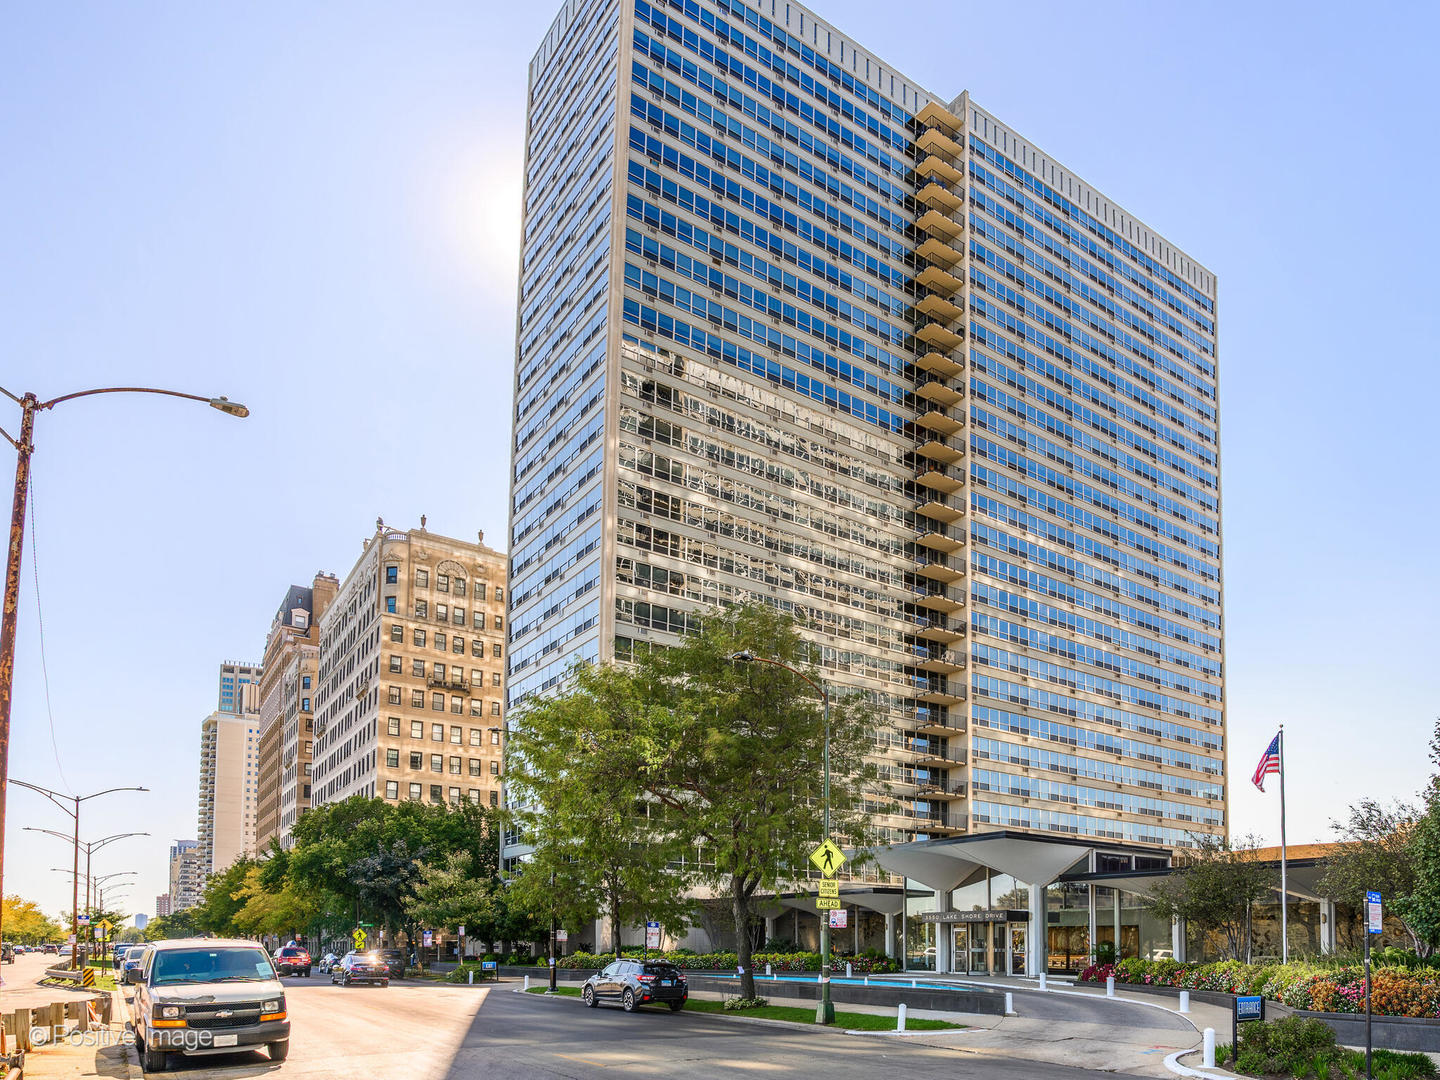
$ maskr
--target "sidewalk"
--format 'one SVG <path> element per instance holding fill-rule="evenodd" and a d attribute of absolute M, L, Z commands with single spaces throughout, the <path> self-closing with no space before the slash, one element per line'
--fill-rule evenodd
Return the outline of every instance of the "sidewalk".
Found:
<path fill-rule="evenodd" d="M 80 1077 L 104 1077 L 116 1080 L 142 1080 L 137 1053 L 125 1043 L 128 1013 L 119 992 L 112 992 L 113 1018 L 108 1028 L 96 1027 L 87 1032 L 72 1032 L 69 1037 L 54 1043 L 48 1043 L 27 1053 L 23 1073 L 24 1080 L 73 1080 Z"/>

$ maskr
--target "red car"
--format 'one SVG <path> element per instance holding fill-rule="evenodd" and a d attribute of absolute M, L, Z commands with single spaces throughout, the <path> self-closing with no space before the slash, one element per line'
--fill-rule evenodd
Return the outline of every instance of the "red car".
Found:
<path fill-rule="evenodd" d="M 284 946 L 276 951 L 272 961 L 279 975 L 294 975 L 299 974 L 307 977 L 311 976 L 312 958 L 306 949 L 296 946 Z"/>

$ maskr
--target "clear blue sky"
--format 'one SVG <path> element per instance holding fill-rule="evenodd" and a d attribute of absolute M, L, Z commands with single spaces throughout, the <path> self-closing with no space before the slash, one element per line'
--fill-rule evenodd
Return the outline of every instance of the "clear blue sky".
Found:
<path fill-rule="evenodd" d="M 11 775 L 78 791 L 136 782 L 155 790 L 94 802 L 83 835 L 149 828 L 156 838 L 120 842 L 100 858 L 97 873 L 138 866 L 130 907 L 152 912 L 170 838 L 194 836 L 199 722 L 214 706 L 221 659 L 256 658 L 284 589 L 322 569 L 345 572 L 376 517 L 504 542 L 517 237 L 526 68 L 557 3 L 44 3 L 11 3 L 0 18 L 0 384 L 46 397 L 95 385 L 137 382 L 234 397 L 254 410 L 243 423 L 188 403 L 120 397 L 77 402 L 40 418 L 34 516 L 58 766 L 43 690 L 32 563 L 26 555 Z M 914 0 L 903 20 L 883 5 L 817 0 L 820 14 L 941 96 L 962 90 L 1219 274 L 1233 830 L 1278 839 L 1278 801 L 1251 788 L 1248 774 L 1280 721 L 1288 726 L 1291 841 L 1327 839 L 1329 819 L 1361 795 L 1411 795 L 1430 772 L 1423 752 L 1439 704 L 1434 433 L 1437 216 L 1428 205 L 1435 174 L 1435 4 L 1034 2 L 1003 18 L 992 5 Z M 68 908 L 67 849 L 20 826 L 65 827 L 65 818 L 36 795 L 10 789 L 5 889 Z"/>

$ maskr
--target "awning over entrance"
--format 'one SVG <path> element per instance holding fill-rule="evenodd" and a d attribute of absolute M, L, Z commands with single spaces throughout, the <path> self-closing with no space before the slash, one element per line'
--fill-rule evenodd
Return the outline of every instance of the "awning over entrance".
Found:
<path fill-rule="evenodd" d="M 871 853 L 881 867 L 942 892 L 957 888 L 983 875 L 987 869 L 1010 876 L 1030 886 L 1046 886 L 1083 860 L 1087 864 L 1094 845 L 1088 842 L 1005 831 L 997 831 L 872 849 Z"/>
<path fill-rule="evenodd" d="M 1125 892 L 1143 895 L 1148 894 L 1154 884 L 1176 872 L 1169 869 L 1112 873 L 1077 873 L 1064 875 L 1065 881 L 1119 889 Z M 1292 897 L 1314 901 L 1330 900 L 1319 888 L 1319 881 L 1324 872 L 1323 860 L 1314 858 L 1287 860 L 1286 885 L 1288 894 Z M 1264 865 L 1273 872 L 1275 891 L 1279 891 L 1280 873 L 1278 860 L 1264 860 Z"/>
<path fill-rule="evenodd" d="M 842 903 L 886 915 L 898 915 L 904 910 L 905 891 L 898 887 L 841 886 L 839 896 Z M 814 892 L 780 894 L 773 902 L 780 907 L 798 910 L 810 915 L 817 915 Z M 767 904 L 767 909 L 760 912 L 766 915 L 773 915 Z"/>

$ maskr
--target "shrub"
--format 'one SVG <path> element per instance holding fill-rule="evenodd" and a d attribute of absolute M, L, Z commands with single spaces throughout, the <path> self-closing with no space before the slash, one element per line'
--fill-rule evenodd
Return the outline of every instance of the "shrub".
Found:
<path fill-rule="evenodd" d="M 723 1009 L 729 1011 L 739 1011 L 765 1007 L 769 1004 L 768 999 L 760 997 L 752 998 L 725 998 L 723 1002 Z"/>
<path fill-rule="evenodd" d="M 1323 1021 L 1313 1018 L 1290 1017 L 1282 1020 L 1250 1022 L 1241 1027 L 1234 1061 L 1239 1071 L 1255 1074 L 1281 1074 L 1285 1076 L 1297 1076 L 1302 1068 L 1308 1069 L 1318 1056 L 1333 1053 L 1336 1047 L 1335 1034 Z"/>

